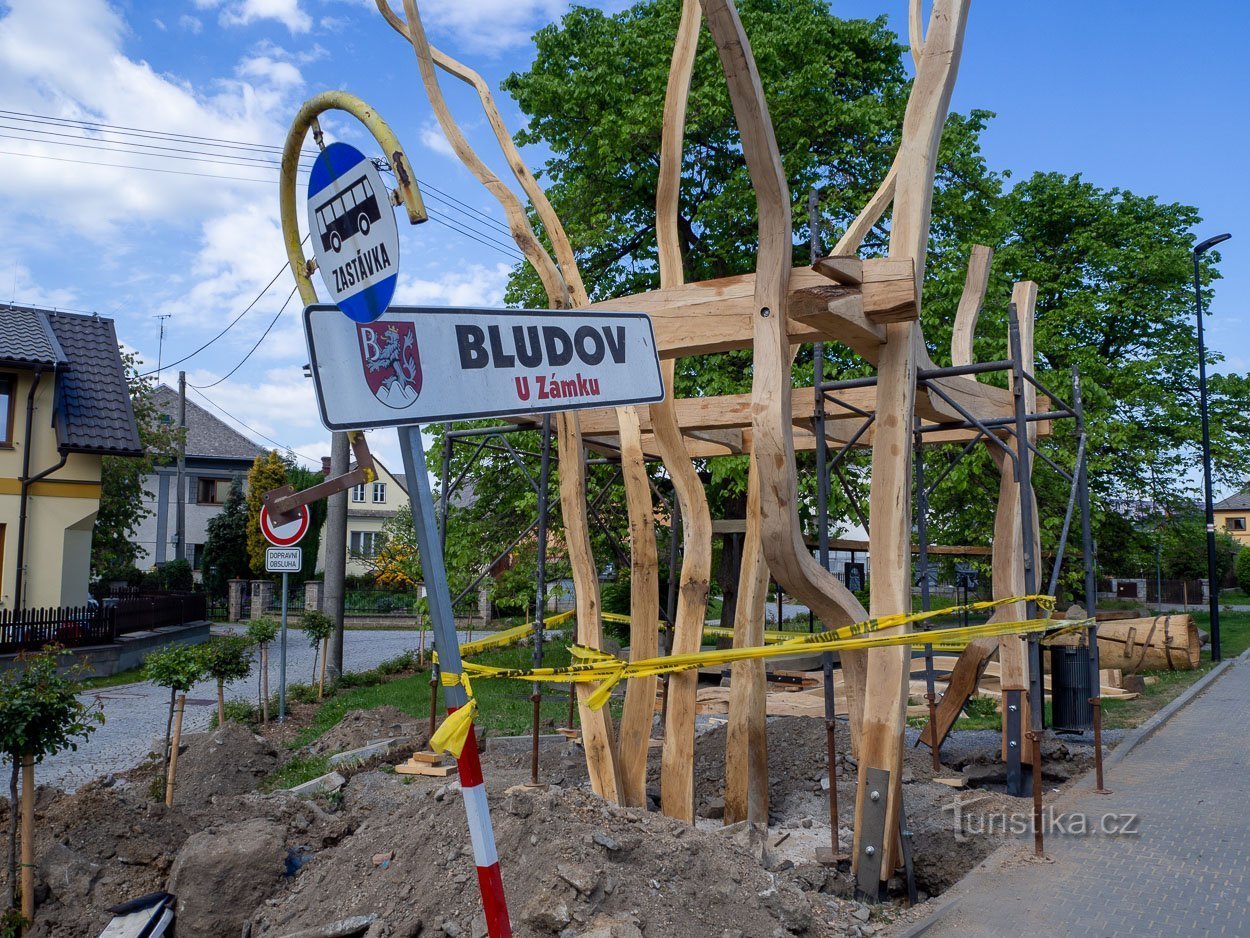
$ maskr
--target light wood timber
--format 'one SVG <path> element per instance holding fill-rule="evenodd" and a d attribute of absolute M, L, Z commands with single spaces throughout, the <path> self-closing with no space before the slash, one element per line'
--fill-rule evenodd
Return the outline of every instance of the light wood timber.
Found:
<path fill-rule="evenodd" d="M 926 724 L 918 740 L 932 749 L 935 732 L 938 746 L 942 744 L 958 719 L 966 702 L 976 689 L 984 669 L 998 649 L 998 641 L 994 638 L 978 638 L 969 643 L 960 654 L 951 672 L 946 691 L 938 700 L 933 720 Z"/>
<path fill-rule="evenodd" d="M 434 60 L 414 0 L 403 0 L 406 19 L 406 34 L 414 50 L 425 90 L 442 130 L 459 159 L 501 204 L 514 240 L 538 274 L 553 308 L 571 308 L 574 299 L 561 271 L 536 238 L 519 198 L 490 170 L 471 147 L 448 109 L 434 70 Z M 559 485 L 566 531 L 566 542 L 577 598 L 579 642 L 593 647 L 602 647 L 602 630 L 599 615 L 598 579 L 586 521 L 584 465 L 580 430 L 576 413 L 563 413 L 556 418 L 561 467 Z M 596 688 L 583 682 L 577 688 L 589 775 L 596 794 L 611 800 L 619 800 L 619 781 L 614 730 L 608 709 L 591 710 L 584 701 Z M 535 191 L 538 186 L 518 156 L 511 167 L 524 188 Z"/>
<path fill-rule="evenodd" d="M 1025 594 L 1026 588 L 1024 537 L 1031 538 L 1035 567 L 1035 582 L 1040 581 L 1040 543 L 1036 524 L 1031 532 L 1023 532 L 1020 503 L 1022 496 L 1018 468 L 997 445 L 991 443 L 992 455 L 1000 474 L 999 501 L 995 518 L 994 551 L 992 565 L 993 593 L 995 598 Z M 1005 636 L 999 639 L 999 659 L 1002 665 L 1002 683 L 1005 690 L 1028 690 L 1027 643 L 1020 636 Z M 1037 291 L 1037 284 L 1028 281 L 1014 284 L 1011 301 L 1016 305 L 1024 367 L 1032 372 L 1034 358 L 1033 346 L 1034 314 Z M 997 609 L 991 621 L 1019 621 L 1026 617 L 1026 603 L 1018 602 Z M 1031 384 L 1024 382 L 1025 411 L 1032 412 L 1036 409 L 1036 391 Z M 1037 517 L 1035 495 L 1030 491 L 1027 495 L 1033 502 L 1033 518 Z M 1007 443 L 1015 450 L 1016 445 L 1013 439 Z M 1030 430 L 1027 437 L 1032 441 L 1035 435 Z"/>
<path fill-rule="evenodd" d="M 650 407 L 656 443 L 672 481 L 682 516 L 683 553 L 672 645 L 673 654 L 697 652 L 701 645 L 711 571 L 711 520 L 703 485 L 690 459 L 673 406 L 675 362 L 670 358 L 661 365 L 667 394 L 663 401 Z M 700 15 L 695 0 L 685 0 L 666 89 L 657 195 L 657 241 L 661 288 L 679 288 L 684 277 L 678 229 L 680 182 L 686 106 L 699 35 Z M 661 809 L 665 815 L 694 823 L 694 729 L 698 672 L 688 671 L 668 676 L 667 707 L 661 765 Z"/>
<path fill-rule="evenodd" d="M 871 258 L 864 262 L 862 292 L 863 308 L 869 319 L 878 325 L 918 320 L 920 299 L 917 279 L 911 258 Z"/>
<path fill-rule="evenodd" d="M 856 257 L 846 256 L 831 255 L 817 259 L 812 265 L 812 269 L 839 284 L 858 287 L 864 283 L 864 261 Z"/>
<path fill-rule="evenodd" d="M 642 312 L 651 316 L 660 358 L 686 357 L 750 347 L 756 274 L 746 274 L 695 283 L 678 285 L 592 303 L 591 310 Z M 836 285 L 806 266 L 794 270 L 794 302 L 805 312 L 805 320 L 790 323 L 790 338 L 793 343 L 834 340 L 842 342 L 864 357 L 877 357 L 873 350 L 884 337 L 867 316 L 859 293 Z"/>
<path fill-rule="evenodd" d="M 911 511 L 910 494 L 913 419 L 916 412 L 915 371 L 926 356 L 918 323 L 890 323 L 878 368 L 879 384 L 876 439 L 873 448 L 870 511 L 870 555 L 872 567 L 871 612 L 877 616 L 911 611 L 910 558 Z M 890 237 L 889 257 L 912 258 L 917 282 L 923 284 L 937 153 L 958 66 L 968 9 L 967 0 L 935 0 L 904 120 Z M 869 767 L 888 770 L 890 779 L 881 862 L 883 880 L 894 871 L 901 790 L 903 731 L 907 706 L 908 654 L 905 648 L 870 649 L 865 684 L 855 818 L 862 817 L 867 785 L 866 772 Z M 862 824 L 856 823 L 854 855 L 859 858 Z"/>
<path fill-rule="evenodd" d="M 659 617 L 658 562 L 654 519 L 645 464 L 639 459 L 622 460 L 622 473 L 628 494 L 641 488 L 647 491 L 645 511 L 639 511 L 643 500 L 627 494 L 631 559 L 631 583 L 641 584 L 631 590 L 630 656 L 632 661 L 658 656 L 658 631 L 654 625 Z M 652 707 L 658 679 L 653 675 L 627 681 L 618 739 L 618 756 L 621 804 L 632 807 L 645 807 L 647 748 L 652 726 Z M 620 437 L 622 449 L 643 453 L 637 408 L 629 407 L 620 410 Z"/>
<path fill-rule="evenodd" d="M 726 825 L 745 820 L 767 826 L 769 809 L 769 779 L 766 725 L 768 692 L 765 661 L 738 661 L 732 665 L 727 728 L 724 820 Z M 748 477 L 747 506 L 741 555 L 742 559 L 733 635 L 733 647 L 758 647 L 764 644 L 765 611 L 769 576 L 762 541 L 762 525 L 760 521 L 760 472 L 752 465 Z"/>
<path fill-rule="evenodd" d="M 792 224 L 789 191 L 750 44 L 731 0 L 701 0 L 724 72 L 757 205 L 759 232 L 754 301 L 754 359 L 752 381 L 752 465 L 760 475 L 760 517 L 763 548 L 769 570 L 786 591 L 810 607 L 829 629 L 865 618 L 863 607 L 849 590 L 818 563 L 805 546 L 797 512 L 798 500 L 791 415 L 791 346 L 788 336 L 788 302 L 791 270 Z M 857 721 L 852 703 L 852 725 Z"/>
<path fill-rule="evenodd" d="M 951 340 L 951 352 L 952 366 L 970 365 L 973 360 L 973 338 L 987 288 L 993 252 L 991 248 L 981 245 L 974 245 L 970 256 L 963 290 L 958 305 Z"/>
<path fill-rule="evenodd" d="M 1145 670 L 1192 670 L 1198 667 L 1201 646 L 1197 628 L 1192 618 L 1186 614 L 1149 617 L 1098 622 L 1099 664 L 1129 675 Z M 1085 643 L 1085 636 L 1076 634 L 1056 636 L 1048 644 L 1074 647 Z"/>

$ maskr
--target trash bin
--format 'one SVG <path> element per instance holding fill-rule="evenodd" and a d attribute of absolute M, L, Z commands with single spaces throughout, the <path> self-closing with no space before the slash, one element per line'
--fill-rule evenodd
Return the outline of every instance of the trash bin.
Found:
<path fill-rule="evenodd" d="M 1050 652 L 1052 703 L 1052 727 L 1059 731 L 1080 731 L 1093 729 L 1093 707 L 1090 701 L 1093 691 L 1090 682 L 1089 651 L 1087 647 L 1051 646 Z"/>

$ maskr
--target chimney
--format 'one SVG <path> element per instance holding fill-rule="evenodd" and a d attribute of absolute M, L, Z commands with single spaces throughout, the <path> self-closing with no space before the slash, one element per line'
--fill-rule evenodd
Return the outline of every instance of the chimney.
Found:
<path fill-rule="evenodd" d="M 329 478 L 331 471 L 331 457 L 322 457 L 321 462 L 322 463 L 321 470 L 323 476 Z"/>

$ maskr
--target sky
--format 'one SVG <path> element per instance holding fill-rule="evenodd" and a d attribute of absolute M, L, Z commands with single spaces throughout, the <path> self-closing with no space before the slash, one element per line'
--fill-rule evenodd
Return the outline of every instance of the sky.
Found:
<path fill-rule="evenodd" d="M 300 102 L 323 89 L 347 89 L 373 105 L 396 130 L 425 193 L 432 222 L 412 228 L 401 222 L 402 268 L 397 304 L 500 306 L 509 269 L 520 257 L 504 231 L 500 209 L 454 157 L 422 94 L 412 48 L 387 27 L 369 0 L 0 0 L 0 204 L 7 233 L 0 245 L 0 300 L 98 313 L 115 319 L 120 340 L 171 385 L 184 367 L 194 400 L 264 445 L 280 445 L 312 464 L 328 451 L 328 436 L 317 416 L 298 308 L 281 243 L 276 158 Z M 1203 216 L 1195 240 L 1227 230 L 1207 339 L 1232 371 L 1250 371 L 1250 225 L 1248 90 L 1242 38 L 1250 32 L 1250 3 L 1195 0 L 1181 8 L 1159 0 L 1026 3 L 979 1 L 972 6 L 953 109 L 997 112 L 982 140 L 989 166 L 1021 178 L 1037 170 L 1081 173 L 1089 182 L 1196 205 Z M 533 60 L 532 33 L 570 8 L 565 0 L 426 0 L 420 7 L 432 43 L 481 72 L 492 87 Z M 502 177 L 507 171 L 475 99 L 455 82 L 443 82 L 449 102 L 471 142 Z M 888 16 L 891 28 L 906 33 L 906 0 L 831 0 L 838 16 Z M 322 121 L 328 137 L 366 147 L 367 136 L 346 116 Z M 370 444 L 391 466 L 400 463 L 394 435 L 379 430 Z M 525 119 L 504 92 L 495 93 L 505 120 L 514 131 Z M 224 336 L 180 365 L 173 364 L 197 350 L 243 312 Z M 614 0 L 591 3 L 614 12 L 628 5 Z M 536 169 L 546 154 L 532 151 L 525 156 Z"/>

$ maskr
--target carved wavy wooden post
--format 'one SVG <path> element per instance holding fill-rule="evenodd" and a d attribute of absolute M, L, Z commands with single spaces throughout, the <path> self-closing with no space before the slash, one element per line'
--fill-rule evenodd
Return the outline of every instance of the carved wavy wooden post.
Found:
<path fill-rule="evenodd" d="M 535 236 L 520 200 L 485 164 L 472 149 L 447 107 L 434 70 L 434 57 L 423 30 L 415 0 L 404 0 L 406 19 L 404 32 L 414 49 L 425 90 L 443 132 L 459 158 L 499 202 L 504 211 L 515 242 L 538 273 L 553 308 L 569 308 L 574 304 L 567 281 Z M 576 595 L 579 643 L 601 648 L 602 634 L 597 573 L 590 544 L 585 501 L 585 475 L 581 434 L 576 413 L 557 415 L 560 492 L 568 548 Z M 610 800 L 619 800 L 620 783 L 617 764 L 615 735 L 608 707 L 592 710 L 584 703 L 595 687 L 582 682 L 577 685 L 583 740 L 592 786 L 596 793 Z M 510 161 L 516 173 L 519 167 L 529 177 L 518 155 L 516 162 Z M 389 9 L 379 2 L 379 8 L 390 22 Z"/>
<path fill-rule="evenodd" d="M 673 482 L 682 517 L 683 551 L 672 653 L 684 654 L 698 651 L 701 646 L 711 568 L 711 519 L 703 485 L 691 461 L 675 414 L 674 393 L 675 361 L 669 358 L 661 363 L 666 390 L 666 400 L 650 407 L 655 443 Z M 688 93 L 698 41 L 700 19 L 697 3 L 686 0 L 677 34 L 666 93 L 657 197 L 657 239 L 661 288 L 680 286 L 684 281 L 678 223 L 683 134 Z M 694 814 L 693 767 L 697 672 L 687 671 L 669 676 L 661 775 L 661 807 L 664 814 L 693 823 Z"/>
<path fill-rule="evenodd" d="M 916 409 L 916 370 L 923 355 L 923 340 L 918 321 L 888 324 L 886 345 L 879 359 L 876 432 L 873 443 L 870 515 L 871 613 L 877 616 L 911 612 L 911 526 L 910 483 L 913 419 Z M 889 250 L 890 258 L 911 258 L 917 284 L 923 284 L 937 152 L 959 61 L 969 0 L 935 0 L 904 122 L 900 147 Z M 867 770 L 880 768 L 889 772 L 885 827 L 880 858 L 881 879 L 889 878 L 895 866 L 902 770 L 902 748 L 909 672 L 906 647 L 869 650 L 859 757 L 854 859 L 858 864 L 863 825 L 858 823 L 867 800 Z"/>

